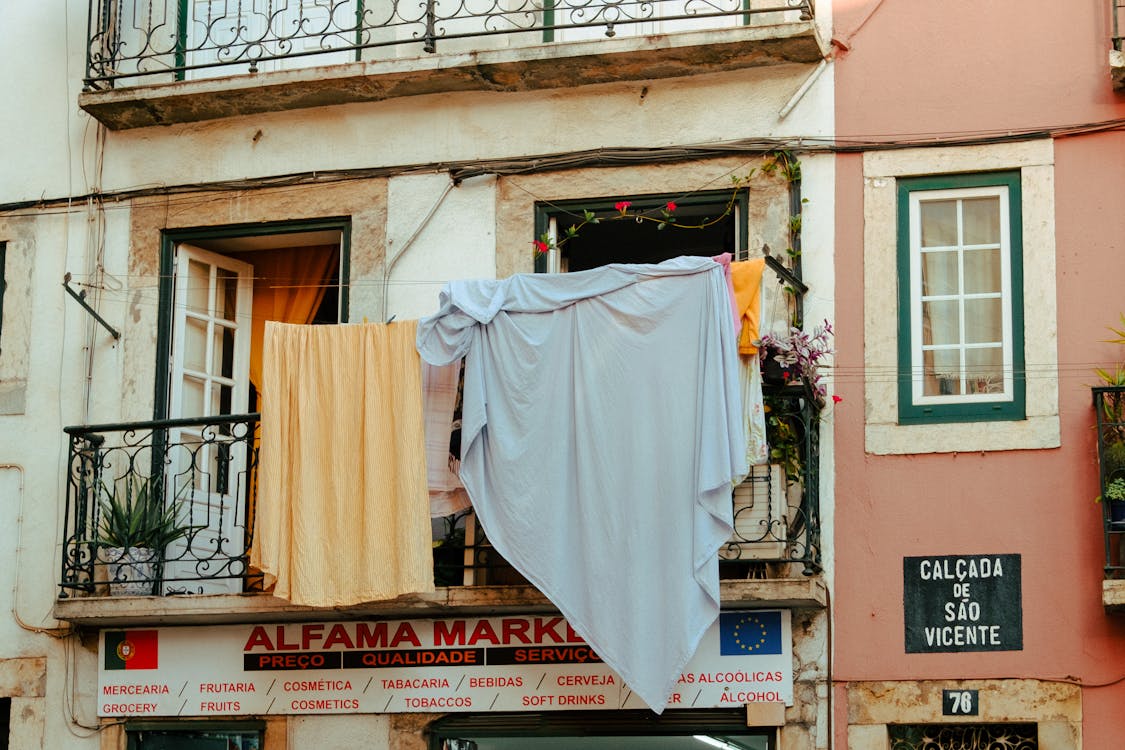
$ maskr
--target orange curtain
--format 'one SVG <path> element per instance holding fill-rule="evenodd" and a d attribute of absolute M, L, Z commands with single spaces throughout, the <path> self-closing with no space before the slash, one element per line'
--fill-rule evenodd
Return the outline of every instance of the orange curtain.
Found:
<path fill-rule="evenodd" d="M 233 254 L 236 258 L 252 264 L 254 268 L 250 363 L 250 381 L 261 395 L 264 329 L 266 321 L 300 324 L 310 323 L 322 301 L 338 261 L 338 248 L 333 246 L 290 248 Z"/>

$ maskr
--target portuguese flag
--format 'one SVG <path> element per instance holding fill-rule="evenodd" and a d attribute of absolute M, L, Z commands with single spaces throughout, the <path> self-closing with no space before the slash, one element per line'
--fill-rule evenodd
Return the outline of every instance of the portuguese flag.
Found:
<path fill-rule="evenodd" d="M 107 631 L 104 635 L 104 669 L 109 670 L 146 670 L 158 668 L 158 630 L 131 630 L 129 631 Z"/>

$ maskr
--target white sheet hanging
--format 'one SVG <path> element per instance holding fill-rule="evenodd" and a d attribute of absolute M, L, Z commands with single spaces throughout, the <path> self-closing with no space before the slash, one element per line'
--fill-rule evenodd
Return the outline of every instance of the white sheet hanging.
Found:
<path fill-rule="evenodd" d="M 443 517 L 469 508 L 470 502 L 458 476 L 459 461 L 455 461 L 450 452 L 450 440 L 457 396 L 460 367 L 460 359 L 440 368 L 423 361 L 422 369 L 423 409 L 425 436 L 428 490 L 430 501 L 430 516 Z"/>
<path fill-rule="evenodd" d="M 499 552 L 557 606 L 574 628 L 654 711 L 662 712 L 682 670 L 720 610 L 717 551 L 731 533 L 731 481 L 747 472 L 736 345 L 722 267 L 707 258 L 679 258 L 656 265 L 616 265 L 571 274 L 514 276 L 503 280 L 450 282 L 442 292 L 440 312 L 419 324 L 418 347 L 424 359 L 439 366 L 465 355 L 461 476 L 488 536 Z"/>

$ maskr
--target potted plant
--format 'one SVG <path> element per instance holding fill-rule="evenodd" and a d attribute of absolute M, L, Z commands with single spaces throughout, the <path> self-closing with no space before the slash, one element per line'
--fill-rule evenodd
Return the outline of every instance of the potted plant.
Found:
<path fill-rule="evenodd" d="M 1095 498 L 1096 502 L 1106 501 L 1106 518 L 1114 524 L 1125 524 L 1125 366 L 1119 365 L 1113 369 L 1096 368 L 1095 372 L 1102 381 L 1101 387 L 1095 388 L 1095 401 L 1098 432 L 1098 449 L 1101 493 Z M 1106 343 L 1125 344 L 1125 314 L 1121 314 L 1121 328 L 1109 327 L 1115 338 L 1106 340 Z"/>
<path fill-rule="evenodd" d="M 758 342 L 763 382 L 773 385 L 783 385 L 805 381 L 813 391 L 819 401 L 823 401 L 827 393 L 827 387 L 819 370 L 820 366 L 834 351 L 831 345 L 833 330 L 829 321 L 825 321 L 810 332 L 792 326 L 788 335 L 764 334 Z"/>
<path fill-rule="evenodd" d="M 110 595 L 152 595 L 157 585 L 157 564 L 167 545 L 190 534 L 196 528 L 179 522 L 179 503 L 174 501 L 164 505 L 151 490 L 149 478 L 130 475 L 111 484 L 103 484 L 99 504 L 100 517 L 94 543 L 99 559 L 108 566 Z"/>
<path fill-rule="evenodd" d="M 1099 393 L 1100 412 L 1099 459 L 1101 471 L 1101 494 L 1094 500 L 1098 502 L 1105 501 L 1108 505 L 1107 513 L 1111 522 L 1120 524 L 1125 522 L 1125 387 L 1121 390 L 1103 391 Z M 1123 384 L 1112 384 L 1111 387 L 1119 387 Z"/>

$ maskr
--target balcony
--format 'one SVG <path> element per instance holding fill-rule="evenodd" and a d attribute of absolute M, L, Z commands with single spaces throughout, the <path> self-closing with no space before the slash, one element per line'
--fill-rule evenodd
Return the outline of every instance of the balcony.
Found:
<path fill-rule="evenodd" d="M 1099 496 L 1102 513 L 1105 556 L 1105 579 L 1103 583 L 1103 604 L 1109 610 L 1125 611 L 1125 524 L 1125 386 L 1102 386 L 1092 388 L 1096 419 L 1099 465 Z"/>
<path fill-rule="evenodd" d="M 257 461 L 257 414 L 66 428 L 70 440 L 64 530 L 56 618 L 91 625 L 124 625 L 137 621 L 165 623 L 270 621 L 322 618 L 323 611 L 278 600 L 262 587 L 262 575 L 248 563 L 254 532 L 254 491 Z M 820 520 L 818 496 L 819 405 L 804 386 L 768 387 L 771 449 L 782 463 L 758 468 L 733 494 L 735 533 L 719 553 L 724 600 L 755 601 L 763 606 L 823 607 L 825 587 L 820 576 Z M 434 569 L 436 592 L 348 607 L 351 616 L 427 616 L 455 610 L 462 613 L 550 610 L 551 604 L 510 567 L 489 543 L 470 511 L 434 521 Z M 144 498 L 172 514 L 183 535 L 156 551 L 149 567 L 116 567 L 106 549 L 107 514 L 113 497 L 120 501 L 125 488 L 147 487 Z"/>
<path fill-rule="evenodd" d="M 86 78 L 80 106 L 112 130 L 453 91 L 522 91 L 603 82 L 652 79 L 779 64 L 818 62 L 824 53 L 813 24 L 814 0 L 424 0 L 416 4 L 398 0 L 247 0 L 238 4 L 211 0 L 90 0 Z"/>

